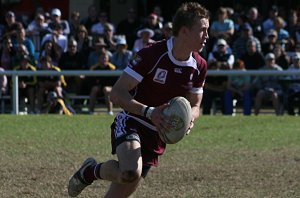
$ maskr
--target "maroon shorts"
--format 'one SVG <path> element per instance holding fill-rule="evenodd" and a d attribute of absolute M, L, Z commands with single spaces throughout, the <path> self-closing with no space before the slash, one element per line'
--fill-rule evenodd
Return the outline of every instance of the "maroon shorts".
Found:
<path fill-rule="evenodd" d="M 153 130 L 142 124 L 133 118 L 126 115 L 125 113 L 121 112 L 116 117 L 114 121 L 111 126 L 111 136 L 112 154 L 115 154 L 117 146 L 123 142 L 133 140 L 130 138 L 125 138 L 133 133 L 138 134 L 137 141 L 139 137 L 141 146 L 141 150 L 143 165 L 158 166 L 158 156 L 163 154 L 165 149 L 166 145 L 159 137 L 158 132 Z"/>

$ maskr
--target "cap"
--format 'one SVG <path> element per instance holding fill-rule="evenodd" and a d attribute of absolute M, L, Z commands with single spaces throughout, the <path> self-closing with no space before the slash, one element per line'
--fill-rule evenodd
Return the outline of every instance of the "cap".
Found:
<path fill-rule="evenodd" d="M 14 12 L 10 11 L 9 10 L 6 14 L 6 17 L 15 17 L 15 16 Z"/>
<path fill-rule="evenodd" d="M 267 36 L 277 36 L 278 35 L 276 31 L 277 30 L 271 29 L 270 29 L 267 34 Z"/>
<path fill-rule="evenodd" d="M 57 93 L 53 91 L 52 91 L 48 93 L 48 99 L 51 99 L 49 100 L 53 99 L 58 98 Z"/>
<path fill-rule="evenodd" d="M 54 8 L 51 13 L 52 14 L 50 15 L 61 16 L 61 12 L 58 8 Z"/>
<path fill-rule="evenodd" d="M 272 53 L 268 53 L 267 55 L 266 53 L 265 59 L 267 60 L 271 59 L 275 59 L 275 55 Z"/>
<path fill-rule="evenodd" d="M 119 38 L 118 38 L 116 42 L 117 45 L 127 45 L 126 39 L 123 37 Z"/>
<path fill-rule="evenodd" d="M 241 27 L 242 30 L 252 30 L 252 28 L 250 24 L 248 23 L 244 23 Z"/>
<path fill-rule="evenodd" d="M 300 53 L 298 52 L 296 52 L 293 57 L 293 60 L 300 60 Z"/>
<path fill-rule="evenodd" d="M 167 22 L 166 24 L 165 22 L 164 29 L 172 29 L 173 27 L 173 26 L 172 22 Z"/>
<path fill-rule="evenodd" d="M 149 33 L 150 34 L 150 38 L 152 38 L 154 35 L 154 31 L 148 28 L 144 28 L 142 29 L 137 32 L 137 36 L 140 37 L 141 37 L 141 34 L 145 32 Z"/>
<path fill-rule="evenodd" d="M 217 44 L 217 46 L 222 45 L 226 46 L 227 44 L 226 40 L 224 39 L 218 39 Z"/>
<path fill-rule="evenodd" d="M 105 46 L 106 48 L 107 45 L 102 37 L 100 37 L 96 39 L 95 44 L 97 46 Z"/>

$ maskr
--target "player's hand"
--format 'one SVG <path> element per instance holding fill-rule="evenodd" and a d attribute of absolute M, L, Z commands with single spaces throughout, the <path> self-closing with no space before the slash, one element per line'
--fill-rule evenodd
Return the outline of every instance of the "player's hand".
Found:
<path fill-rule="evenodd" d="M 191 130 L 194 126 L 194 119 L 193 117 L 190 123 L 190 126 L 187 131 L 186 134 L 186 135 L 190 135 L 189 134 Z"/>
<path fill-rule="evenodd" d="M 170 127 L 169 117 L 163 114 L 163 110 L 169 106 L 169 104 L 164 104 L 160 106 L 159 106 L 154 109 L 152 114 L 151 115 L 151 120 L 156 127 L 158 131 L 164 131 L 169 129 Z"/>

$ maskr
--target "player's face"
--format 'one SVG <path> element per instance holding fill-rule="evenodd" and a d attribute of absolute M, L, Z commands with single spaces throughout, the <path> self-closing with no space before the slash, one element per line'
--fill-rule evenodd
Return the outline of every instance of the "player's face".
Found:
<path fill-rule="evenodd" d="M 190 30 L 189 34 L 190 45 L 192 49 L 192 51 L 202 51 L 205 46 L 206 43 L 208 38 L 209 38 L 208 33 L 209 24 L 209 20 L 205 18 L 202 18 L 202 19 L 198 21 L 194 24 Z"/>

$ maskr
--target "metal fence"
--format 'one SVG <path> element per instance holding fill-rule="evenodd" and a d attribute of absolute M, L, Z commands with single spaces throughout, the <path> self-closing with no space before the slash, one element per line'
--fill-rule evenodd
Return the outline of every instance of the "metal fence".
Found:
<path fill-rule="evenodd" d="M 13 114 L 19 114 L 19 104 L 18 77 L 21 76 L 58 76 L 62 75 L 67 76 L 77 76 L 81 75 L 88 76 L 120 76 L 122 72 L 121 70 L 109 71 L 102 71 L 80 70 L 74 70 L 54 71 L 17 71 L 0 71 L 0 76 L 3 75 L 12 76 L 12 84 L 13 110 Z M 236 70 L 209 70 L 207 75 L 214 76 L 265 76 L 269 75 L 284 76 L 289 76 L 300 75 L 300 68 L 299 71 L 290 71 L 286 70 L 282 71 L 270 70 L 250 70 L 246 71 Z"/>

